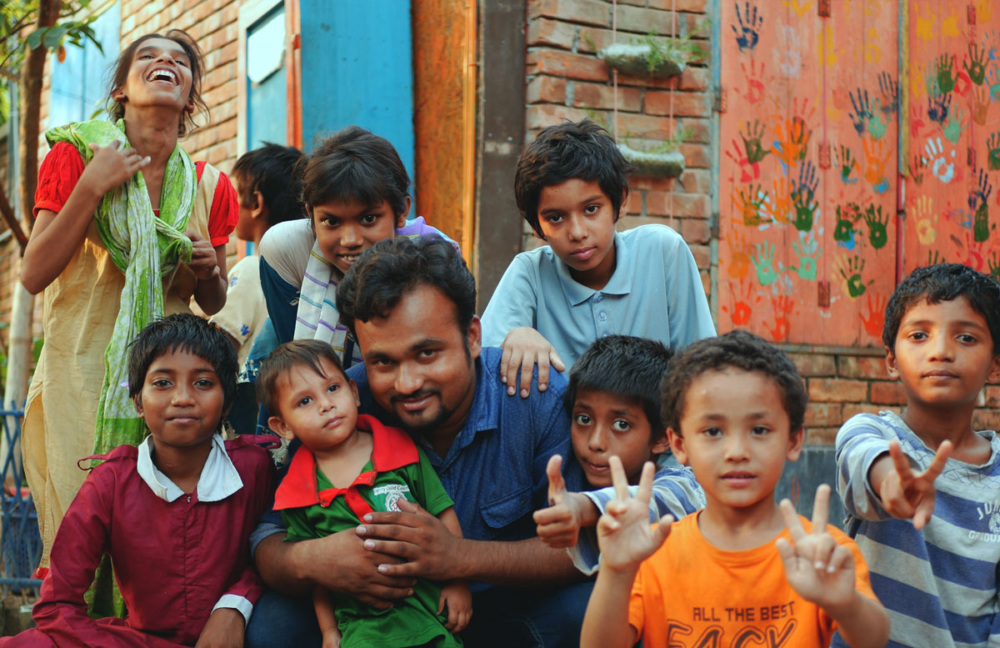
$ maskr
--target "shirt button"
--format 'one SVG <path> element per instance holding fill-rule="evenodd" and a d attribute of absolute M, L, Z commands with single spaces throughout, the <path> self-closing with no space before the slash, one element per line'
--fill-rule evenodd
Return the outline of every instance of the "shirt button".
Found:
<path fill-rule="evenodd" d="M 607 337 L 611 335 L 612 333 L 608 331 L 606 331 L 602 333 L 601 337 Z"/>
<path fill-rule="evenodd" d="M 608 317 L 607 318 L 607 313 L 603 311 L 601 311 L 598 316 L 598 319 L 602 322 L 603 322 L 607 321 Z"/>
<path fill-rule="evenodd" d="M 595 302 L 601 302 L 603 299 L 603 295 L 599 293 L 595 297 Z"/>

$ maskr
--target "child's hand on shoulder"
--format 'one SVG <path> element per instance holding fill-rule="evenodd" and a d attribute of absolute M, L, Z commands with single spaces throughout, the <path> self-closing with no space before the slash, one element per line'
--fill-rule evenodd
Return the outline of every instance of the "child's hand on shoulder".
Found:
<path fill-rule="evenodd" d="M 80 183 L 87 183 L 94 187 L 95 192 L 101 196 L 125 183 L 150 162 L 151 158 L 147 156 L 143 157 L 133 148 L 120 148 L 121 144 L 120 140 L 114 140 L 105 147 L 90 143 L 89 147 L 94 154 L 80 178 Z"/>
<path fill-rule="evenodd" d="M 914 528 L 921 529 L 930 521 L 934 506 L 936 494 L 934 482 L 943 470 L 954 448 L 949 440 L 941 443 L 932 462 L 924 472 L 914 472 L 898 441 L 892 440 L 889 445 L 889 457 L 878 459 L 871 469 L 871 481 L 886 511 L 894 517 L 902 519 L 912 519 Z"/>
<path fill-rule="evenodd" d="M 533 518 L 537 526 L 537 536 L 549 546 L 556 549 L 569 548 L 576 545 L 580 528 L 585 525 L 585 511 L 589 506 L 596 515 L 596 506 L 583 494 L 567 492 L 561 472 L 562 459 L 560 455 L 553 455 L 548 462 L 546 470 L 549 482 L 548 493 L 549 507 L 534 512 Z"/>
<path fill-rule="evenodd" d="M 817 488 L 814 504 L 811 534 L 806 532 L 791 502 L 787 499 L 781 500 L 780 509 L 792 541 L 780 537 L 775 544 L 783 561 L 786 577 L 789 583 L 803 598 L 824 608 L 848 605 L 856 594 L 854 556 L 848 548 L 839 544 L 827 529 L 830 489 L 829 485 L 823 484 Z"/>
<path fill-rule="evenodd" d="M 466 581 L 462 580 L 453 580 L 442 586 L 439 602 L 438 614 L 442 614 L 447 607 L 447 622 L 444 626 L 451 632 L 457 634 L 464 630 L 470 622 L 473 610 L 471 592 Z"/>
<path fill-rule="evenodd" d="M 246 622 L 241 612 L 233 608 L 217 608 L 210 616 L 199 637 L 196 648 L 241 648 L 244 644 L 244 639 Z"/>
<path fill-rule="evenodd" d="M 631 498 L 628 481 L 622 464 L 618 456 L 612 456 L 609 463 L 617 498 L 608 503 L 606 512 L 599 520 L 597 526 L 598 542 L 602 557 L 601 569 L 619 572 L 635 571 L 641 562 L 651 556 L 669 536 L 673 517 L 668 515 L 663 517 L 655 528 L 649 524 L 649 504 L 655 470 L 653 462 L 646 462 L 642 471 L 637 496 Z"/>
<path fill-rule="evenodd" d="M 501 379 L 507 386 L 507 395 L 515 395 L 518 371 L 520 368 L 520 394 L 523 399 L 529 396 L 534 365 L 538 365 L 538 378 L 537 383 L 539 391 L 546 391 L 549 380 L 550 366 L 561 372 L 565 370 L 565 365 L 553 346 L 537 331 L 530 327 L 519 327 L 509 331 L 501 346 L 503 350 L 501 361 Z"/>

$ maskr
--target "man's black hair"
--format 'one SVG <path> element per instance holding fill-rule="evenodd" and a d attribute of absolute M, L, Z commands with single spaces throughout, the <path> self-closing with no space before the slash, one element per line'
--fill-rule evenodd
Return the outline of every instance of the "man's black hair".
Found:
<path fill-rule="evenodd" d="M 397 151 L 388 140 L 357 126 L 350 126 L 336 133 L 322 142 L 310 156 L 304 170 L 302 181 L 303 188 L 302 201 L 310 213 L 314 207 L 335 200 L 353 200 L 368 206 L 374 206 L 386 199 L 396 216 L 405 216 L 408 210 L 407 199 L 410 180 L 404 165 Z"/>
<path fill-rule="evenodd" d="M 962 264 L 946 263 L 917 268 L 898 285 L 890 298 L 886 308 L 882 339 L 886 348 L 893 350 L 900 325 L 907 311 L 915 305 L 924 301 L 933 304 L 965 297 L 972 309 L 984 317 L 991 335 L 994 355 L 1000 354 L 1000 283 L 990 275 L 982 273 Z"/>
<path fill-rule="evenodd" d="M 612 137 L 606 130 L 588 118 L 578 122 L 566 122 L 543 129 L 536 138 L 521 154 L 517 163 L 515 181 L 515 196 L 519 211 L 538 236 L 543 236 L 539 224 L 538 206 L 543 188 L 556 185 L 575 178 L 588 182 L 596 182 L 611 203 L 616 221 L 622 204 L 629 191 L 628 174 L 631 168 Z"/>
<path fill-rule="evenodd" d="M 349 381 L 336 352 L 329 343 L 319 340 L 294 340 L 280 345 L 266 358 L 261 362 L 256 384 L 258 399 L 262 406 L 272 415 L 280 416 L 280 404 L 277 384 L 280 378 L 297 366 L 310 367 L 317 375 L 324 376 L 321 366 L 321 360 L 325 360 L 338 371 Z"/>
<path fill-rule="evenodd" d="M 254 192 L 260 192 L 264 205 L 268 211 L 268 225 L 273 226 L 286 221 L 306 217 L 306 213 L 300 200 L 302 191 L 301 174 L 302 170 L 300 162 L 304 159 L 304 155 L 298 148 L 266 142 L 262 146 L 240 156 L 234 166 L 230 175 L 236 182 L 240 204 L 248 209 L 254 205 Z"/>
<path fill-rule="evenodd" d="M 599 338 L 589 346 L 574 364 L 570 373 L 569 384 L 564 396 L 564 403 L 571 416 L 578 392 L 582 389 L 607 393 L 641 406 L 651 427 L 653 441 L 665 433 L 666 428 L 661 413 L 659 385 L 669 365 L 672 352 L 660 342 L 638 337 L 617 335 Z"/>
<path fill-rule="evenodd" d="M 761 338 L 747 331 L 735 330 L 717 337 L 696 341 L 673 357 L 668 371 L 662 382 L 662 414 L 665 424 L 681 436 L 680 421 L 683 417 L 686 393 L 693 382 L 706 372 L 723 370 L 730 367 L 748 372 L 756 372 L 774 380 L 779 387 L 784 408 L 788 416 L 792 433 L 802 429 L 808 400 L 808 396 L 798 370 L 787 355 Z"/>
<path fill-rule="evenodd" d="M 148 324 L 131 343 L 128 362 L 129 396 L 133 399 L 141 393 L 149 367 L 158 358 L 177 351 L 188 352 L 205 360 L 213 367 L 222 388 L 224 397 L 224 412 L 228 412 L 235 396 L 238 366 L 237 353 L 231 339 L 217 326 L 200 317 L 187 313 L 177 313 Z"/>
<path fill-rule="evenodd" d="M 467 331 L 475 315 L 476 301 L 475 281 L 461 256 L 451 243 L 441 238 L 427 236 L 410 238 L 401 236 L 380 241 L 364 252 L 351 267 L 337 288 L 336 303 L 341 322 L 354 336 L 356 319 L 366 323 L 373 318 L 385 318 L 406 294 L 423 285 L 436 288 L 455 304 L 460 331 Z"/>

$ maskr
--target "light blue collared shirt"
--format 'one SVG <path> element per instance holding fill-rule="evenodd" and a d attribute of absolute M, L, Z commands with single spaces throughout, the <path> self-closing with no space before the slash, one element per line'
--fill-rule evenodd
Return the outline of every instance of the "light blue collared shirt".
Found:
<path fill-rule="evenodd" d="M 697 266 L 687 245 L 675 231 L 664 225 L 645 225 L 615 235 L 616 268 L 607 285 L 600 290 L 591 289 L 575 281 L 570 275 L 568 266 L 558 258 L 549 246 L 518 254 L 505 272 L 482 317 L 484 346 L 500 346 L 510 329 L 525 326 L 534 328 L 551 343 L 569 368 L 595 339 L 612 334 L 630 335 L 657 340 L 675 351 L 697 340 L 715 335 L 715 329 Z"/>

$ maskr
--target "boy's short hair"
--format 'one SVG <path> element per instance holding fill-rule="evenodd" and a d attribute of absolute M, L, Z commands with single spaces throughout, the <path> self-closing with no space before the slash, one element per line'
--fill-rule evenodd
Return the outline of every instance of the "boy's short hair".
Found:
<path fill-rule="evenodd" d="M 248 152 L 241 156 L 235 164 L 230 175 L 236 181 L 240 205 L 248 208 L 254 204 L 254 192 L 260 191 L 264 205 L 268 210 L 268 225 L 273 226 L 285 221 L 304 218 L 306 214 L 300 201 L 302 189 L 300 162 L 305 156 L 298 148 L 266 142 L 261 147 Z"/>
<path fill-rule="evenodd" d="M 463 332 L 467 331 L 475 315 L 476 301 L 475 281 L 461 256 L 451 243 L 441 238 L 426 236 L 412 238 L 401 236 L 376 242 L 353 264 L 337 288 L 336 305 L 342 323 L 354 336 L 356 319 L 367 322 L 376 317 L 385 318 L 404 296 L 419 286 L 426 285 L 438 289 L 455 305 L 458 325 Z"/>
<path fill-rule="evenodd" d="M 292 369 L 299 366 L 307 366 L 320 376 L 324 375 L 321 369 L 321 360 L 326 360 L 349 381 L 336 352 L 329 343 L 319 340 L 294 340 L 280 345 L 266 358 L 261 363 L 256 384 L 258 399 L 270 415 L 280 416 L 278 381 Z"/>
<path fill-rule="evenodd" d="M 565 407 L 571 416 L 579 390 L 589 390 L 607 393 L 641 406 L 652 429 L 652 440 L 665 433 L 666 428 L 661 413 L 659 385 L 669 366 L 672 351 L 659 342 L 639 337 L 620 335 L 612 335 L 596 339 L 574 363 L 570 373 L 568 387 L 564 395 Z"/>
<path fill-rule="evenodd" d="M 397 151 L 388 140 L 357 126 L 349 126 L 326 139 L 312 152 L 304 168 L 302 201 L 311 214 L 313 207 L 335 200 L 355 200 L 364 205 L 373 206 L 386 199 L 396 216 L 407 214 L 407 200 L 410 181 L 407 171 Z"/>
<path fill-rule="evenodd" d="M 946 263 L 917 268 L 898 285 L 890 297 L 886 310 L 882 337 L 884 345 L 893 350 L 900 325 L 907 311 L 916 304 L 923 301 L 933 304 L 965 297 L 974 311 L 983 316 L 991 333 L 994 355 L 1000 354 L 1000 283 L 990 275 L 982 273 L 962 264 Z"/>
<path fill-rule="evenodd" d="M 216 325 L 204 319 L 189 313 L 177 313 L 148 324 L 130 344 L 128 368 L 129 386 L 129 396 L 134 399 L 141 393 L 149 367 L 158 358 L 170 353 L 181 351 L 193 354 L 209 362 L 218 377 L 224 396 L 224 413 L 228 411 L 234 400 L 236 391 L 238 366 L 237 352 L 229 336 Z"/>
<path fill-rule="evenodd" d="M 749 372 L 758 372 L 774 380 L 780 390 L 783 404 L 789 419 L 791 433 L 802 429 L 808 398 L 803 381 L 797 369 L 788 356 L 765 340 L 747 331 L 735 330 L 713 338 L 706 338 L 695 342 L 679 353 L 671 360 L 670 367 L 662 382 L 662 417 L 667 426 L 681 436 L 680 421 L 683 415 L 686 394 L 693 381 L 706 372 L 723 370 L 730 367 Z"/>
<path fill-rule="evenodd" d="M 542 236 L 538 215 L 538 206 L 542 189 L 576 178 L 589 182 L 597 182 L 612 204 L 615 219 L 617 220 L 622 203 L 629 190 L 627 174 L 632 170 L 612 137 L 605 129 L 589 119 L 578 122 L 566 122 L 543 129 L 536 138 L 521 154 L 517 163 L 515 181 L 515 195 L 518 209 L 537 235 Z"/>

